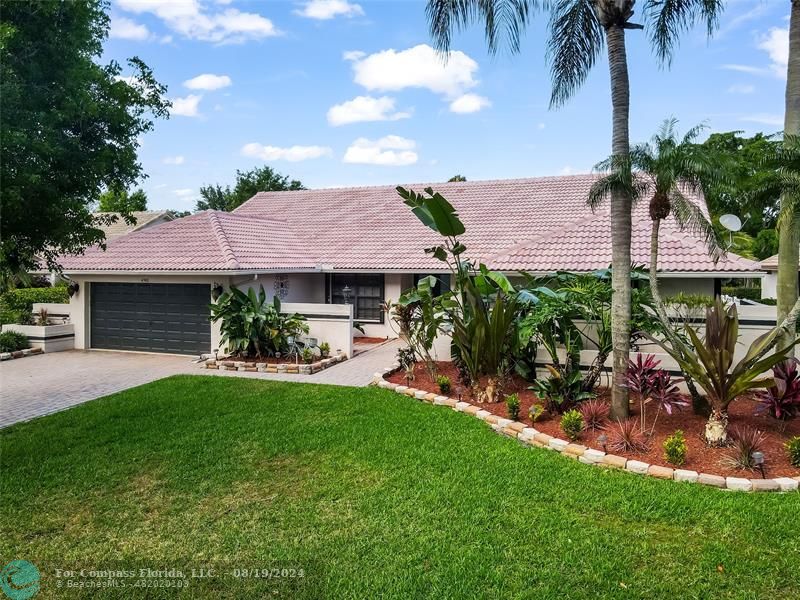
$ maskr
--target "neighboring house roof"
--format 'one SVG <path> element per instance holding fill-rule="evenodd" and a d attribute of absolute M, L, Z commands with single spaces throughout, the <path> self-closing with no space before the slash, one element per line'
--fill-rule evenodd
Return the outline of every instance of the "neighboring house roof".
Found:
<path fill-rule="evenodd" d="M 100 212 L 92 213 L 97 216 L 117 215 L 116 222 L 106 225 L 98 223 L 97 227 L 105 232 L 106 242 L 112 241 L 117 238 L 138 230 L 173 220 L 172 214 L 168 211 L 135 211 L 130 214 L 136 219 L 135 224 L 130 224 L 122 217 L 120 213 Z"/>
<path fill-rule="evenodd" d="M 760 264 L 762 270 L 770 272 L 777 272 L 779 262 L 777 254 L 763 260 Z"/>
<path fill-rule="evenodd" d="M 316 269 L 396 271 L 442 270 L 443 264 L 424 254 L 423 249 L 442 242 L 440 236 L 420 223 L 398 196 L 395 185 L 260 193 L 229 214 L 209 211 L 158 227 L 159 235 L 147 235 L 147 231 L 136 232 L 109 246 L 105 254 L 97 248 L 64 263 L 65 270 L 232 270 L 236 269 L 271 270 Z M 442 193 L 456 208 L 467 229 L 462 238 L 468 249 L 466 256 L 485 262 L 490 268 L 545 273 L 557 270 L 590 271 L 608 267 L 611 262 L 610 220 L 608 202 L 593 214 L 585 202 L 595 174 L 524 179 L 407 185 L 419 191 L 429 186 Z M 714 264 L 700 240 L 680 231 L 672 218 L 665 220 L 661 229 L 660 270 L 671 273 L 718 272 L 758 272 L 759 263 L 731 254 Z M 649 264 L 650 222 L 645 201 L 634 210 L 632 261 L 637 264 Z M 212 218 L 220 224 L 230 249 L 225 260 L 208 250 Z M 206 250 L 186 253 L 186 248 L 202 231 Z M 694 201 L 704 206 L 703 200 L 695 196 Z"/>

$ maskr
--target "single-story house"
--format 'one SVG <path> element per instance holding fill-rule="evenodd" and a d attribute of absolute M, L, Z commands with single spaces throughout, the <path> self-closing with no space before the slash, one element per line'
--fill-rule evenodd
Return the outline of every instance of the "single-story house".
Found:
<path fill-rule="evenodd" d="M 200 354 L 219 347 L 219 328 L 207 320 L 213 291 L 235 285 L 241 288 L 263 285 L 266 291 L 288 303 L 351 304 L 354 319 L 363 325 L 367 336 L 393 337 L 394 333 L 380 307 L 385 300 L 396 300 L 420 275 L 448 273 L 442 263 L 425 254 L 423 249 L 441 242 L 437 234 L 421 224 L 399 197 L 394 185 L 259 193 L 232 212 L 205 211 L 110 241 L 106 250 L 91 247 L 82 255 L 63 259 L 64 274 L 79 284 L 79 291 L 71 298 L 76 347 Z M 445 196 L 456 208 L 467 229 L 462 238 L 468 249 L 465 255 L 507 273 L 549 274 L 559 270 L 587 272 L 608 267 L 611 261 L 610 213 L 607 204 L 593 214 L 585 202 L 594 174 L 523 179 L 407 185 L 419 191 L 430 185 Z M 722 277 L 761 277 L 758 263 L 729 253 L 716 264 L 709 257 L 702 242 L 667 219 L 661 230 L 660 265 L 663 293 L 716 293 Z M 649 261 L 650 222 L 644 202 L 634 211 L 632 261 L 645 266 Z"/>
<path fill-rule="evenodd" d="M 106 224 L 104 223 L 98 224 L 98 228 L 104 231 L 106 242 L 109 242 L 134 231 L 138 231 L 168 222 L 173 220 L 175 216 L 169 211 L 163 210 L 161 211 L 134 211 L 130 214 L 134 217 L 135 222 L 129 223 L 122 217 L 120 213 L 98 212 L 92 213 L 96 217 L 106 217 L 112 215 L 117 216 L 114 222 Z"/>

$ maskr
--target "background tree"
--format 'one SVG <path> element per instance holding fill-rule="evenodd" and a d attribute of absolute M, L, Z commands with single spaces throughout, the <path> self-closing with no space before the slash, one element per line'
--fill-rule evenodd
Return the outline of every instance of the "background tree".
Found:
<path fill-rule="evenodd" d="M 427 12 L 431 33 L 436 46 L 445 52 L 450 49 L 452 33 L 477 21 L 482 22 L 489 51 L 495 54 L 504 40 L 514 54 L 520 51 L 521 34 L 539 9 L 551 7 L 548 46 L 552 83 L 551 107 L 562 106 L 581 87 L 602 52 L 606 47 L 611 84 L 612 122 L 612 154 L 624 161 L 629 154 L 629 108 L 630 100 L 625 31 L 644 27 L 632 21 L 635 0 L 508 0 L 428 0 Z M 611 196 L 612 272 L 612 343 L 613 347 L 612 418 L 625 418 L 629 413 L 628 390 L 626 383 L 630 340 L 631 300 L 631 214 L 632 198 L 623 192 L 615 191 Z M 700 20 L 704 21 L 710 34 L 715 30 L 723 0 L 645 0 L 643 14 L 650 31 L 650 40 L 661 63 L 669 64 L 680 35 Z"/>
<path fill-rule="evenodd" d="M 138 137 L 153 128 L 152 118 L 168 117 L 169 102 L 162 98 L 167 89 L 156 81 L 147 65 L 136 57 L 127 61 L 135 79 L 133 85 L 119 79 L 121 67 L 116 61 L 101 65 L 102 45 L 108 31 L 107 3 L 100 0 L 45 2 L 23 1 L 4 3 L 0 18 L 0 76 L 2 155 L 0 170 L 0 198 L 2 202 L 2 221 L 0 228 L 0 269 L 12 274 L 37 267 L 37 256 L 42 257 L 50 269 L 57 269 L 57 256 L 81 251 L 90 245 L 103 242 L 103 232 L 94 225 L 91 209 L 105 188 L 127 189 L 144 176 L 137 158 Z"/>
<path fill-rule="evenodd" d="M 196 211 L 211 209 L 212 210 L 231 211 L 259 192 L 276 191 L 293 191 L 305 189 L 301 182 L 297 180 L 291 180 L 268 166 L 264 166 L 245 171 L 236 170 L 236 182 L 232 190 L 229 185 L 223 189 L 219 184 L 201 187 L 200 192 L 201 198 L 196 205 Z"/>
<path fill-rule="evenodd" d="M 800 260 L 800 220 L 796 215 L 796 198 L 791 194 L 784 193 L 781 200 L 782 221 L 779 226 L 779 253 L 777 279 L 777 316 L 779 321 L 791 312 L 798 299 L 798 268 Z M 784 134 L 784 143 L 789 138 L 796 140 L 800 132 L 800 0 L 792 0 L 789 29 L 789 52 L 785 101 Z M 795 338 L 796 326 L 793 321 L 780 343 L 787 346 Z M 796 147 L 796 141 L 790 145 Z"/>
<path fill-rule="evenodd" d="M 455 175 L 449 179 L 448 178 L 448 182 L 466 182 L 467 178 L 462 175 L 459 174 Z"/>
<path fill-rule="evenodd" d="M 127 190 L 111 189 L 104 192 L 100 195 L 98 206 L 98 211 L 103 212 L 117 212 L 126 214 L 138 211 L 147 211 L 147 195 L 142 189 L 138 189 L 130 195 Z"/>

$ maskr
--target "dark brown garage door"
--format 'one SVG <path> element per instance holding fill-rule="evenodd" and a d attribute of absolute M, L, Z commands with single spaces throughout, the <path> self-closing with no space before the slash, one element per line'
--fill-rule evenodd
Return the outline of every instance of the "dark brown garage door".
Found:
<path fill-rule="evenodd" d="M 194 284 L 102 283 L 91 283 L 91 347 L 101 349 L 127 350 L 184 354 L 199 354 L 209 352 L 211 343 L 211 326 L 209 320 L 210 286 Z"/>

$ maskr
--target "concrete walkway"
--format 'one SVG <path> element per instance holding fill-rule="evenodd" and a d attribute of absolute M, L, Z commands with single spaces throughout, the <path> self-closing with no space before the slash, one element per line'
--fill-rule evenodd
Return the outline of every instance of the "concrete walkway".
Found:
<path fill-rule="evenodd" d="M 46 354 L 0 362 L 0 427 L 59 411 L 104 396 L 175 374 L 219 376 L 351 386 L 367 386 L 375 374 L 394 362 L 399 341 L 392 341 L 360 354 L 354 358 L 312 375 L 294 375 L 208 370 L 186 357 L 165 355 L 99 351 L 72 351 Z"/>

